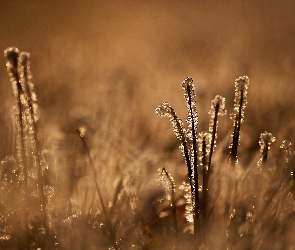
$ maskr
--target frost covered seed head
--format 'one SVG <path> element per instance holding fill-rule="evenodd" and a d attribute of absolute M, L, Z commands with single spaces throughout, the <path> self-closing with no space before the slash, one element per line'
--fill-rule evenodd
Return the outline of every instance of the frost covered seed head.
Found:
<path fill-rule="evenodd" d="M 219 95 L 217 95 L 211 102 L 211 107 L 209 113 L 212 116 L 210 117 L 215 116 L 215 112 L 217 105 L 219 106 L 218 115 L 222 116 L 227 114 L 226 105 L 225 107 L 226 102 L 225 98 Z"/>
<path fill-rule="evenodd" d="M 264 165 L 265 164 L 267 159 L 268 151 L 270 148 L 271 143 L 275 141 L 275 137 L 272 134 L 265 131 L 264 133 L 261 133 L 259 142 L 260 148 L 261 156 L 257 164 L 260 168 L 261 170 L 262 165 Z"/>
<path fill-rule="evenodd" d="M 270 144 L 275 141 L 275 137 L 272 134 L 265 131 L 264 133 L 261 133 L 260 137 L 259 144 L 261 148 L 261 152 L 263 152 L 265 147 L 270 148 Z"/>
<path fill-rule="evenodd" d="M 4 56 L 6 60 L 6 65 L 8 70 L 17 70 L 18 63 L 18 59 L 19 53 L 20 53 L 18 49 L 14 47 L 10 47 L 4 51 Z"/>
<path fill-rule="evenodd" d="M 173 109 L 169 103 L 167 102 L 162 103 L 160 106 L 159 105 L 156 109 L 156 111 L 155 109 L 157 115 L 162 116 L 168 116 L 168 117 L 172 116 L 173 110 Z"/>
<path fill-rule="evenodd" d="M 248 89 L 249 80 L 248 76 L 242 76 L 238 78 L 235 81 L 235 86 L 236 90 L 240 91 L 244 91 Z"/>
<path fill-rule="evenodd" d="M 231 119 L 234 121 L 236 121 L 236 119 L 239 119 L 241 123 L 243 122 L 244 118 L 244 110 L 247 104 L 247 98 L 248 90 L 249 80 L 248 76 L 241 76 L 235 80 L 235 91 L 234 108 L 233 112 L 231 114 Z"/>
<path fill-rule="evenodd" d="M 78 129 L 79 135 L 80 137 L 84 137 L 86 133 L 86 128 L 84 126 L 80 126 Z"/>
<path fill-rule="evenodd" d="M 175 112 L 169 103 L 165 102 L 158 106 L 155 111 L 157 115 L 162 116 L 167 116 L 171 122 L 173 127 L 173 131 L 175 135 L 179 140 L 186 141 L 186 138 L 185 133 L 186 133 L 182 120 L 178 118 Z"/>
<path fill-rule="evenodd" d="M 19 92 L 18 87 L 18 71 L 17 73 L 18 61 L 19 51 L 18 49 L 14 47 L 11 47 L 4 51 L 4 56 L 6 60 L 6 65 L 8 74 L 10 78 L 12 85 L 13 95 L 14 93 L 15 97 L 18 97 Z"/>
<path fill-rule="evenodd" d="M 182 83 L 182 87 L 184 90 L 188 90 L 186 89 L 188 88 L 192 90 L 194 90 L 193 79 L 189 77 L 187 77 L 187 79 L 186 77 Z"/>

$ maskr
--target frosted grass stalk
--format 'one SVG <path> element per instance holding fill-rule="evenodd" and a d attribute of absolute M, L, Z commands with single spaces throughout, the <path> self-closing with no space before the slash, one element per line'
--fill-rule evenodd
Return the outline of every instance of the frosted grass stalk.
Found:
<path fill-rule="evenodd" d="M 264 165 L 265 165 L 267 160 L 268 152 L 270 148 L 271 142 L 272 144 L 275 140 L 275 138 L 272 134 L 265 131 L 264 133 L 261 133 L 259 141 L 261 156 L 257 164 L 261 170 Z"/>
<path fill-rule="evenodd" d="M 210 150 L 208 162 L 208 172 L 210 172 L 211 168 L 211 164 L 213 152 L 215 151 L 216 145 L 217 134 L 218 124 L 218 118 L 219 116 L 223 116 L 227 114 L 227 111 L 225 106 L 225 102 L 226 102 L 225 98 L 218 95 L 211 101 L 211 108 L 209 112 L 209 113 L 211 117 L 209 125 L 209 132 L 211 136 Z"/>
<path fill-rule="evenodd" d="M 201 238 L 197 239 L 197 244 L 200 244 L 202 241 L 200 218 L 200 203 L 198 191 L 199 182 L 198 171 L 198 166 L 197 143 L 197 132 L 198 118 L 196 106 L 196 102 L 195 87 L 193 83 L 193 78 L 187 77 L 182 83 L 182 87 L 185 92 L 184 96 L 187 103 L 186 108 L 187 106 L 188 115 L 187 122 L 190 129 L 188 134 L 188 138 L 192 141 L 191 164 L 191 168 L 193 173 L 193 192 L 194 215 L 194 233 L 196 236 Z"/>
<path fill-rule="evenodd" d="M 202 214 L 204 219 L 206 219 L 206 210 L 208 190 L 209 190 L 207 185 L 208 171 L 208 165 L 210 149 L 210 142 L 211 136 L 209 133 L 205 132 L 200 132 L 198 138 L 199 136 L 199 150 L 198 148 L 199 156 L 199 164 L 200 166 L 203 170 L 203 179 L 202 198 Z"/>
<path fill-rule="evenodd" d="M 38 129 L 37 120 L 38 122 L 37 113 L 37 99 L 36 95 L 34 91 L 34 85 L 31 80 L 32 76 L 30 68 L 30 54 L 26 52 L 21 52 L 18 57 L 18 72 L 20 84 L 24 99 L 23 104 L 26 110 L 27 120 L 29 135 L 31 139 L 32 150 L 33 160 L 34 164 L 37 169 L 38 181 L 38 187 L 40 199 L 41 206 L 41 210 L 43 215 L 43 225 L 45 229 L 45 234 L 49 234 L 49 229 L 47 223 L 47 217 L 46 207 L 47 203 L 46 198 L 44 191 L 44 186 L 42 166 L 41 155 L 41 147 L 38 136 Z"/>
<path fill-rule="evenodd" d="M 18 72 L 18 58 L 20 53 L 18 49 L 14 47 L 10 47 L 4 51 L 4 56 L 6 60 L 6 65 L 8 74 L 10 78 L 12 85 L 12 90 L 15 97 L 16 97 L 17 103 L 15 110 L 16 116 L 16 127 L 18 132 L 19 142 L 16 144 L 19 144 L 17 152 L 17 156 L 18 163 L 22 173 L 24 180 L 24 221 L 25 225 L 24 246 L 29 246 L 29 235 L 28 212 L 28 165 L 26 155 L 26 141 L 24 115 L 25 110 L 22 104 L 23 98 Z"/>
<path fill-rule="evenodd" d="M 173 131 L 177 139 L 179 139 L 181 142 L 180 148 L 183 156 L 185 157 L 185 161 L 188 169 L 188 176 L 190 183 L 192 194 L 193 194 L 194 187 L 193 180 L 193 171 L 191 167 L 191 162 L 190 149 L 188 148 L 186 131 L 183 124 L 182 120 L 178 118 L 174 110 L 170 104 L 166 102 L 165 102 L 156 108 L 156 114 L 162 117 L 164 116 L 168 117 L 171 122 L 173 127 Z"/>
<path fill-rule="evenodd" d="M 280 146 L 281 149 L 283 149 L 284 159 L 285 163 L 284 161 L 284 166 L 285 170 L 287 169 L 288 165 L 289 162 L 291 157 L 294 153 L 294 151 L 292 147 L 292 143 L 289 141 L 288 140 L 284 140 L 284 142 L 283 140 Z M 294 176 L 293 172 L 292 175 Z"/>
<path fill-rule="evenodd" d="M 93 174 L 93 178 L 98 196 L 101 204 L 104 216 L 105 217 L 109 232 L 110 232 L 110 240 L 112 245 L 115 250 L 118 250 L 119 248 L 117 244 L 115 233 L 112 226 L 111 222 L 106 209 L 103 199 L 97 180 L 97 175 L 94 164 L 91 157 L 89 148 L 87 142 L 85 138 L 86 132 L 86 128 L 83 126 L 81 126 L 77 131 L 82 143 L 83 147 L 86 152 Z"/>
<path fill-rule="evenodd" d="M 175 198 L 175 183 L 173 177 L 169 174 L 165 168 L 162 168 L 160 171 L 160 179 L 159 177 L 160 182 L 164 185 L 166 194 L 166 198 L 169 200 L 171 200 L 172 213 L 173 217 L 173 224 L 174 228 L 175 238 L 177 238 L 178 234 L 177 219 L 176 215 Z"/>
<path fill-rule="evenodd" d="M 244 110 L 247 104 L 247 99 L 249 80 L 248 76 L 241 76 L 235 80 L 235 92 L 234 107 L 233 111 L 230 116 L 234 123 L 233 126 L 234 126 L 234 130 L 232 136 L 233 140 L 230 146 L 231 152 L 231 156 L 230 161 L 233 168 L 238 161 L 237 154 L 238 156 L 238 147 L 240 139 L 240 134 L 241 124 L 244 120 Z"/>
<path fill-rule="evenodd" d="M 213 152 L 215 151 L 216 145 L 217 134 L 218 122 L 218 117 L 226 115 L 227 111 L 225 105 L 225 98 L 218 95 L 211 101 L 211 108 L 209 112 L 211 119 L 210 118 L 208 140 L 210 140 L 209 151 L 208 161 L 206 170 L 204 173 L 203 189 L 204 197 L 203 203 L 204 209 L 204 216 L 206 220 L 206 216 L 207 218 L 206 212 L 208 200 L 207 201 L 209 189 L 209 180 L 211 172 L 211 165 Z"/>

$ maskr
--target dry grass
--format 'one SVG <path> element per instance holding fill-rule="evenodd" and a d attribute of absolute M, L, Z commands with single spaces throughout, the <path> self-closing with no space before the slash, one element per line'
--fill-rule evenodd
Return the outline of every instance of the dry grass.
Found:
<path fill-rule="evenodd" d="M 13 57 L 6 56 L 15 98 L 14 116 L 3 123 L 6 132 L 1 149 L 3 156 L 0 172 L 0 245 L 2 249 L 196 249 L 291 249 L 295 243 L 294 234 L 295 227 L 294 212 L 294 180 L 291 174 L 294 169 L 291 144 L 285 141 L 280 148 L 269 133 L 263 133 L 258 144 L 261 126 L 279 136 L 287 136 L 290 132 L 274 130 L 274 125 L 266 126 L 262 117 L 253 125 L 253 120 L 247 117 L 259 116 L 259 112 L 247 107 L 244 122 L 241 127 L 246 102 L 244 85 L 249 79 L 245 77 L 237 79 L 234 106 L 232 114 L 233 127 L 228 117 L 220 118 L 217 138 L 217 120 L 219 114 L 225 114 L 224 99 L 218 96 L 212 101 L 210 114 L 204 121 L 210 120 L 209 132 L 199 134 L 199 127 L 204 128 L 202 120 L 197 127 L 197 108 L 208 104 L 199 103 L 199 97 L 188 77 L 182 84 L 186 94 L 189 126 L 185 127 L 169 104 L 162 105 L 160 113 L 169 117 L 173 124 L 173 129 L 182 146 L 182 151 L 186 160 L 186 167 L 177 148 L 179 144 L 168 135 L 166 121 L 149 122 L 145 110 L 135 118 L 130 113 L 135 112 L 139 113 L 144 104 L 136 105 L 140 100 L 136 94 L 126 90 L 123 85 L 111 85 L 105 95 L 109 102 L 101 106 L 93 113 L 87 113 L 87 109 L 74 110 L 67 106 L 63 112 L 72 111 L 59 128 L 52 123 L 42 123 L 35 108 L 37 104 L 29 70 L 29 60 L 21 61 L 22 54 L 17 49 L 9 49 Z M 159 185 L 157 169 L 161 169 L 162 180 L 166 185 Z M 183 190 L 178 189 L 184 181 L 188 183 Z M 8 110 L 3 110 L 4 117 L 8 117 Z M 41 111 L 41 117 L 49 118 Z M 54 110 L 51 110 L 50 118 L 54 116 Z M 57 93 L 50 98 L 59 98 Z M 157 153 L 161 147 L 164 153 Z M 185 205 L 185 198 L 191 201 Z M 38 96 L 43 89 L 39 87 Z M 234 131 L 231 139 L 232 127 Z"/>

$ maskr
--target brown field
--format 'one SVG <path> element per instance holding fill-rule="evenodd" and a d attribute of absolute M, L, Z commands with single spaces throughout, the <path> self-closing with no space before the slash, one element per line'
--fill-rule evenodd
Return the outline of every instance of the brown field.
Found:
<path fill-rule="evenodd" d="M 29 122 L 18 128 L 13 110 L 18 100 L 13 94 L 4 56 L 0 56 L 0 161 L 0 249 L 232 249 L 293 249 L 295 242 L 294 184 L 291 174 L 294 167 L 294 159 L 290 158 L 288 164 L 280 144 L 285 139 L 294 144 L 295 78 L 295 2 L 291 1 L 197 1 L 83 1 L 13 1 L 3 0 L 0 4 L 0 47 L 3 51 L 12 46 L 30 53 L 31 68 L 38 106 L 38 134 L 38 148 L 28 132 Z M 187 111 L 181 83 L 188 76 L 194 79 L 197 112 L 199 119 L 197 132 L 208 131 L 210 102 L 217 95 L 225 96 L 227 115 L 219 118 L 217 146 L 212 158 L 212 177 L 209 182 L 208 219 L 201 218 L 203 236 L 196 240 L 193 234 L 193 224 L 185 219 L 185 192 L 179 188 L 183 181 L 188 182 L 187 167 L 179 149 L 180 141 L 175 138 L 169 121 L 156 115 L 155 108 L 165 101 L 170 103 L 187 128 Z M 250 80 L 244 121 L 241 126 L 238 154 L 239 163 L 233 168 L 229 162 L 231 138 L 234 127 L 230 115 L 233 110 L 235 94 L 235 78 L 248 75 Z M 166 178 L 166 187 L 158 184 L 159 171 L 164 167 L 174 179 L 175 191 L 175 214 L 166 198 L 171 189 Z M 271 132 L 276 139 L 271 145 L 266 161 L 261 170 L 257 163 L 266 153 L 260 152 L 259 137 L 264 131 Z M 24 172 L 24 156 L 27 160 L 29 181 L 26 186 L 21 176 Z M 21 158 L 20 131 L 24 131 L 26 154 Z M 36 193 L 41 184 L 44 189 L 46 208 L 41 214 L 42 195 Z M 39 154 L 43 178 L 38 177 L 35 160 Z M 82 126 L 86 128 L 86 137 L 80 137 L 76 130 Z M 199 186 L 203 185 L 203 171 L 199 165 Z M 228 190 L 233 190 L 235 201 L 229 201 Z M 199 188 L 200 198 L 203 203 L 203 190 Z M 175 232 L 174 217 L 177 221 L 177 238 Z"/>

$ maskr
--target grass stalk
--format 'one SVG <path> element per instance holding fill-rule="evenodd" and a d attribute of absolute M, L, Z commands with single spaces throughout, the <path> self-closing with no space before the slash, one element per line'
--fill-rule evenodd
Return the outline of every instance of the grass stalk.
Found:
<path fill-rule="evenodd" d="M 200 216 L 200 200 L 198 190 L 199 180 L 198 171 L 197 138 L 197 128 L 198 118 L 196 108 L 196 103 L 195 98 L 194 87 L 192 78 L 186 78 L 182 83 L 182 87 L 185 91 L 185 98 L 187 102 L 188 117 L 187 121 L 191 130 L 190 136 L 189 136 L 192 141 L 192 147 L 191 158 L 194 160 L 191 162 L 191 166 L 193 174 L 193 190 L 192 188 L 194 207 L 194 232 L 196 239 L 196 247 L 203 243 L 202 234 Z"/>
<path fill-rule="evenodd" d="M 30 54 L 22 51 L 19 55 L 18 64 L 18 73 L 20 77 L 20 84 L 22 92 L 26 101 L 26 105 L 28 106 L 29 114 L 29 122 L 32 127 L 31 128 L 33 132 L 32 135 L 32 140 L 33 144 L 32 149 L 33 153 L 36 163 L 37 167 L 38 183 L 39 197 L 40 195 L 41 210 L 43 217 L 43 221 L 42 223 L 44 227 L 45 233 L 45 237 L 48 241 L 49 233 L 49 228 L 47 222 L 47 217 L 46 206 L 47 200 L 44 191 L 44 186 L 42 166 L 41 155 L 41 147 L 40 142 L 38 136 L 37 112 L 36 107 L 37 107 L 36 100 L 37 99 L 33 89 L 33 84 L 31 81 L 32 75 L 31 77 L 30 64 Z M 33 101 L 32 97 L 35 99 Z"/>
<path fill-rule="evenodd" d="M 241 125 L 244 120 L 244 110 L 246 106 L 247 102 L 247 95 L 248 91 L 249 79 L 247 76 L 242 76 L 235 80 L 235 93 L 234 108 L 231 117 L 234 123 L 234 130 L 232 136 L 232 142 L 230 146 L 231 151 L 230 160 L 230 165 L 232 169 L 232 176 L 233 180 L 229 183 L 228 188 L 228 201 L 225 206 L 225 213 L 229 212 L 231 206 L 233 207 L 234 203 L 237 193 L 237 181 L 235 175 L 235 166 L 238 162 L 238 149 L 240 138 L 240 133 Z"/>
<path fill-rule="evenodd" d="M 20 141 L 20 146 L 18 151 L 17 149 L 17 158 L 20 165 L 21 165 L 24 179 L 24 222 L 25 226 L 24 239 L 25 243 L 24 244 L 25 248 L 29 248 L 30 243 L 29 240 L 29 234 L 28 211 L 28 203 L 29 205 L 28 196 L 28 166 L 26 154 L 26 140 L 24 124 L 25 124 L 23 117 L 24 113 L 24 108 L 22 104 L 22 90 L 17 69 L 18 66 L 19 50 L 16 48 L 11 47 L 4 51 L 4 56 L 6 60 L 7 71 L 9 76 L 10 76 L 10 80 L 12 84 L 12 89 L 15 96 L 17 100 L 17 119 L 16 126 L 19 133 Z"/>
<path fill-rule="evenodd" d="M 265 131 L 264 133 L 261 133 L 259 143 L 260 147 L 261 157 L 257 163 L 261 170 L 266 164 L 268 155 L 268 152 L 270 148 L 271 143 L 275 141 L 275 138 L 272 134 Z"/>
<path fill-rule="evenodd" d="M 102 195 L 97 180 L 97 175 L 96 171 L 90 152 L 87 142 L 85 138 L 85 133 L 86 131 L 84 127 L 80 127 L 77 132 L 78 132 L 79 138 L 80 138 L 84 149 L 87 155 L 93 175 L 93 178 L 100 203 L 102 207 L 103 214 L 105 218 L 108 230 L 109 230 L 110 236 L 110 240 L 115 250 L 118 250 L 119 248 L 117 245 L 116 236 L 106 209 Z"/>
<path fill-rule="evenodd" d="M 171 201 L 172 215 L 173 219 L 173 223 L 175 238 L 175 239 L 177 243 L 178 234 L 177 217 L 176 213 L 175 198 L 175 184 L 173 178 L 167 171 L 165 168 L 162 168 L 162 173 L 164 173 L 169 182 L 169 186 L 168 191 L 170 190 Z"/>

